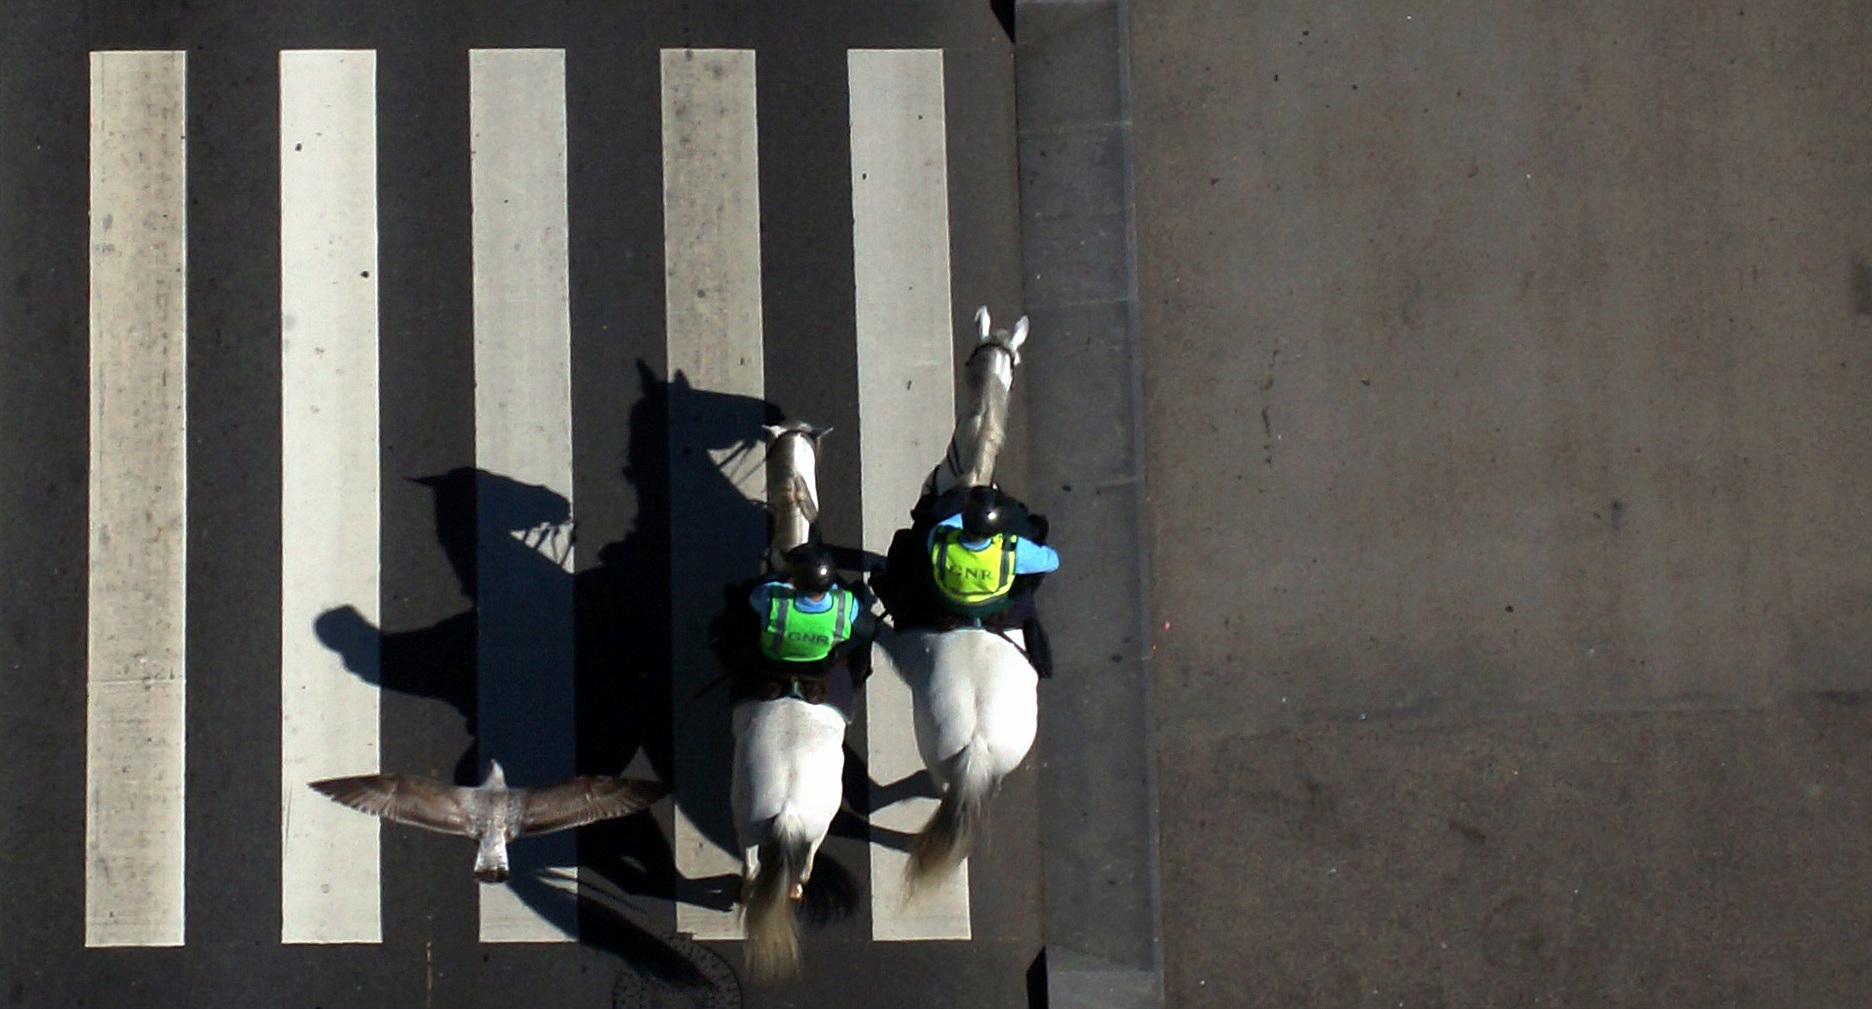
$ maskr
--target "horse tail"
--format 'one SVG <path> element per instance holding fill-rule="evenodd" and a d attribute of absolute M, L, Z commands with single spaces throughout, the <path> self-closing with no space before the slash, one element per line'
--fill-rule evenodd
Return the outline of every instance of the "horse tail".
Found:
<path fill-rule="evenodd" d="M 805 874 L 811 853 L 811 838 L 792 812 L 783 812 L 773 820 L 769 837 L 759 845 L 758 855 L 760 866 L 755 878 L 747 885 L 743 910 L 746 935 L 746 967 L 756 983 L 790 978 L 798 973 L 801 960 L 799 930 L 791 900 L 792 886 Z"/>
<path fill-rule="evenodd" d="M 912 841 L 906 868 L 907 891 L 912 897 L 921 889 L 949 875 L 971 853 L 981 829 L 987 803 L 998 783 L 987 742 L 978 735 L 952 758 L 949 783 L 933 816 Z"/>

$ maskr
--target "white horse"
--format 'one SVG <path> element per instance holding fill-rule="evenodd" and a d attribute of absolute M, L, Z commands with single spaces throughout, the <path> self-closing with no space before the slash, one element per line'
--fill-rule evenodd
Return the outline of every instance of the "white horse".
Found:
<path fill-rule="evenodd" d="M 769 701 L 748 700 L 737 703 L 732 714 L 735 748 L 731 797 L 737 837 L 743 855 L 742 912 L 747 939 L 746 960 L 750 975 L 758 982 L 797 974 L 800 959 L 799 934 L 793 904 L 802 898 L 818 850 L 842 802 L 846 716 L 830 703 L 810 703 L 793 695 Z M 766 429 L 771 443 L 767 454 L 769 501 L 773 514 L 772 562 L 780 570 L 786 552 L 809 541 L 818 512 L 816 486 L 817 439 L 826 432 L 796 423 Z"/>
<path fill-rule="evenodd" d="M 938 809 L 912 842 L 906 872 L 910 894 L 953 872 L 972 850 L 983 825 L 987 803 L 1030 750 L 1037 731 L 1037 675 L 1025 653 L 1021 632 L 964 627 L 940 633 L 918 629 L 893 636 L 891 654 L 912 689 L 916 737 L 921 757 L 942 793 Z M 1005 441 L 1009 395 L 1029 321 L 1023 316 L 1011 331 L 993 329 L 986 306 L 976 312 L 979 341 L 967 364 L 969 402 L 960 414 L 947 454 L 925 482 L 924 493 L 943 493 L 958 486 L 991 485 L 996 460 Z"/>

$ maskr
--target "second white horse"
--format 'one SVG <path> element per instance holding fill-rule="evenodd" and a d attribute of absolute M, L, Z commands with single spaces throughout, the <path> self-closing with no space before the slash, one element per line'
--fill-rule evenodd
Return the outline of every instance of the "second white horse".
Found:
<path fill-rule="evenodd" d="M 794 908 L 811 876 L 813 862 L 842 801 L 846 716 L 831 703 L 811 703 L 794 695 L 768 700 L 743 700 L 732 711 L 735 746 L 731 799 L 737 835 L 743 857 L 742 899 L 748 972 L 758 982 L 797 974 L 800 961 L 799 933 Z M 777 567 L 788 551 L 809 541 L 818 512 L 815 475 L 818 432 L 803 423 L 768 428 L 769 503 L 773 510 L 772 560 Z"/>
<path fill-rule="evenodd" d="M 1031 749 L 1037 732 L 1038 677 L 1025 652 L 1020 630 L 991 631 L 971 626 L 945 631 L 913 630 L 895 634 L 890 641 L 890 653 L 912 690 L 916 737 L 922 760 L 941 792 L 939 807 L 912 842 L 906 874 L 910 894 L 953 872 L 973 849 L 983 825 L 989 800 Z M 993 329 L 986 307 L 976 313 L 979 341 L 966 367 L 970 399 L 961 412 L 946 457 L 925 482 L 925 494 L 940 494 L 955 487 L 991 485 L 998 453 L 1005 442 L 1009 394 L 1029 323 L 1023 316 L 1010 331 Z"/>

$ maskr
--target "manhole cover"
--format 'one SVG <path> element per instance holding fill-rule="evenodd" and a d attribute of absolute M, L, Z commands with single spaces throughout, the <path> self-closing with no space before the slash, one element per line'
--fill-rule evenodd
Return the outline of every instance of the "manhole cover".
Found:
<path fill-rule="evenodd" d="M 673 954 L 693 968 L 693 972 L 673 970 L 656 970 L 628 965 L 621 972 L 614 987 L 613 1002 L 615 1009 L 742 1009 L 743 997 L 739 981 L 733 969 L 722 956 L 684 936 L 663 939 Z"/>

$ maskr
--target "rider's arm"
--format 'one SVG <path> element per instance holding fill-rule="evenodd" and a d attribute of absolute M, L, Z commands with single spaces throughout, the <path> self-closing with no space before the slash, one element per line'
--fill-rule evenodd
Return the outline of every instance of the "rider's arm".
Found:
<path fill-rule="evenodd" d="M 1040 574 L 1055 571 L 1059 565 L 1059 556 L 1053 548 L 1033 542 L 1023 537 L 1013 537 L 1015 553 L 1015 564 L 1014 571 L 1017 575 Z"/>
<path fill-rule="evenodd" d="M 850 640 L 854 642 L 870 641 L 875 635 L 876 627 L 876 617 L 868 608 L 862 607 L 856 612 L 853 622 Z"/>
<path fill-rule="evenodd" d="M 749 606 L 764 617 L 768 613 L 773 595 L 777 592 L 787 587 L 787 583 L 782 581 L 768 581 L 756 585 L 749 595 Z"/>

